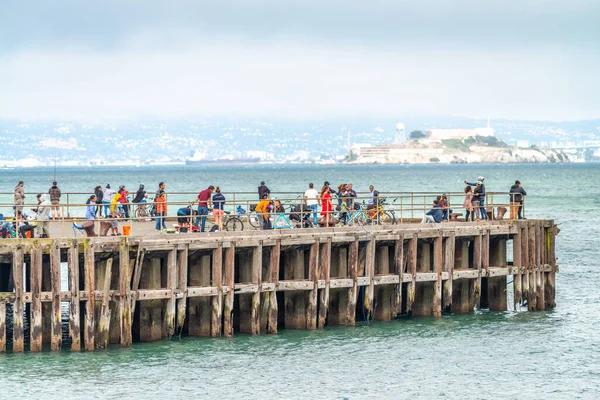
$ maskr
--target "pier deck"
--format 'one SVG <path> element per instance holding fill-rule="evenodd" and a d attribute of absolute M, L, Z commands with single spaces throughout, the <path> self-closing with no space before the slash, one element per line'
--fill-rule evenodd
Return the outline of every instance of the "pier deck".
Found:
<path fill-rule="evenodd" d="M 355 325 L 358 310 L 371 320 L 391 320 L 400 315 L 440 317 L 443 312 L 468 313 L 481 308 L 500 311 L 507 309 L 507 288 L 514 291 L 514 306 L 526 303 L 530 311 L 555 306 L 555 237 L 558 231 L 552 220 L 521 220 L 472 223 L 410 224 L 358 227 L 230 232 L 177 235 L 145 235 L 122 237 L 27 239 L 4 239 L 0 241 L 0 351 L 39 351 L 48 344 L 51 349 L 92 350 L 114 344 L 129 346 L 135 341 L 149 342 L 182 334 L 192 336 L 230 336 L 236 333 L 265 334 L 284 329 L 318 329 L 328 325 Z M 512 285 L 507 286 L 508 275 L 515 277 Z"/>

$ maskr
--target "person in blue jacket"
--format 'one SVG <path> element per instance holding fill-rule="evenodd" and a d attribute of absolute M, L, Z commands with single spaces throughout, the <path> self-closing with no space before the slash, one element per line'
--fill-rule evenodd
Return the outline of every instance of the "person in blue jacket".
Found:
<path fill-rule="evenodd" d="M 439 205 L 439 201 L 437 199 L 433 201 L 433 206 L 431 210 L 427 212 L 421 223 L 423 224 L 426 223 L 441 223 L 442 221 L 443 212 Z"/>
<path fill-rule="evenodd" d="M 480 215 L 482 220 L 487 220 L 488 218 L 486 211 L 485 205 L 486 195 L 486 191 L 484 183 L 484 177 L 479 176 L 476 183 L 470 183 L 465 180 L 464 183 L 470 186 L 475 187 L 473 200 L 479 199 L 479 207 Z M 477 210 L 473 210 L 474 212 Z"/>

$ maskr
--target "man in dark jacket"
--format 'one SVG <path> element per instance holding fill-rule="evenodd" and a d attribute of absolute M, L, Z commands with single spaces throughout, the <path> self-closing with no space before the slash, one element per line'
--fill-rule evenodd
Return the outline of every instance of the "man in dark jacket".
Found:
<path fill-rule="evenodd" d="M 431 210 L 427 212 L 421 223 L 423 224 L 426 223 L 440 223 L 442 222 L 442 218 L 443 212 L 439 205 L 439 201 L 437 199 L 433 201 L 433 206 Z"/>
<path fill-rule="evenodd" d="M 52 219 L 60 218 L 60 203 L 61 191 L 58 187 L 55 180 L 49 190 L 49 194 L 51 206 L 52 214 Z"/>
<path fill-rule="evenodd" d="M 269 197 L 271 192 L 270 191 L 270 190 L 266 185 L 264 181 L 261 181 L 260 185 L 258 188 L 258 193 L 259 199 L 263 199 L 264 195 L 268 195 L 266 196 Z"/>
<path fill-rule="evenodd" d="M 524 198 L 527 194 L 525 190 L 521 187 L 521 183 L 517 180 L 514 185 L 510 188 L 510 219 L 523 219 L 522 214 L 523 202 Z"/>

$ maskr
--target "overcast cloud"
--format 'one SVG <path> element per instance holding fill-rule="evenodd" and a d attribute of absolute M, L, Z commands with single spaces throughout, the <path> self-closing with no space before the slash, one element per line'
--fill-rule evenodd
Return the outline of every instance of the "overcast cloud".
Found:
<path fill-rule="evenodd" d="M 277 0 L 212 2 L 196 1 L 23 1 L 0 5 L 0 117 L 32 119 L 127 119 L 148 116 L 169 118 L 200 115 L 259 116 L 300 118 L 362 116 L 457 115 L 475 117 L 566 120 L 600 117 L 599 75 L 600 1 L 444 1 L 285 1 Z"/>

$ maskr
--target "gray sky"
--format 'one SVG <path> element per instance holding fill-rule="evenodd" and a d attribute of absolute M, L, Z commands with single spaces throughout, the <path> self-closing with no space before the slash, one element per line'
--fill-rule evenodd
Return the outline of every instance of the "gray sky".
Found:
<path fill-rule="evenodd" d="M 597 71 L 600 60 L 600 1 L 482 0 L 415 0 L 325 1 L 307 0 L 213 1 L 31 1 L 5 2 L 0 7 L 0 117 L 33 119 L 68 118 L 85 120 L 126 119 L 148 116 L 171 118 L 199 115 L 258 116 L 301 118 L 359 116 L 457 115 L 475 117 L 566 120 L 600 117 L 600 78 Z"/>

